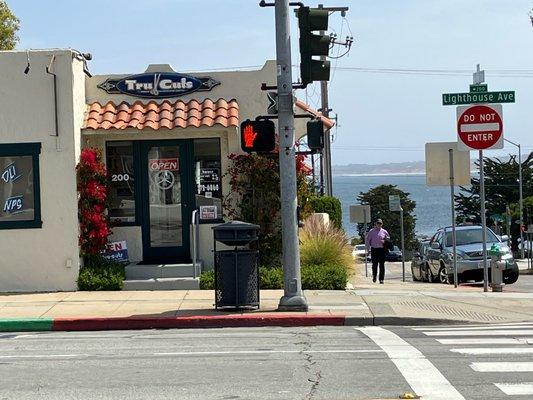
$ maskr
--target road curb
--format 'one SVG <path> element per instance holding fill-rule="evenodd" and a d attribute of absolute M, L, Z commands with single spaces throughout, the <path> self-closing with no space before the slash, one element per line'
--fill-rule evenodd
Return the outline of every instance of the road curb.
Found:
<path fill-rule="evenodd" d="M 483 322 L 470 321 L 466 320 L 455 320 L 442 318 L 431 318 L 409 317 L 387 316 L 375 316 L 373 319 L 373 325 L 378 326 L 420 326 L 441 325 L 446 324 L 444 325 L 475 324 L 482 324 Z"/>
<path fill-rule="evenodd" d="M 51 331 L 53 327 L 53 318 L 9 318 L 5 319 L 0 319 L 0 332 L 10 332 L 33 331 Z"/>
<path fill-rule="evenodd" d="M 99 318 L 54 318 L 52 331 L 84 331 L 107 330 L 150 329 L 171 329 L 217 328 L 238 327 L 263 327 L 272 326 L 285 327 L 308 326 L 342 326 L 345 322 L 345 315 L 320 314 L 314 315 L 290 314 L 254 314 L 246 315 L 241 314 L 237 315 L 201 316 L 173 317 L 121 317 Z"/>
<path fill-rule="evenodd" d="M 413 326 L 447 324 L 467 324 L 473 321 L 443 319 L 385 316 L 367 317 L 325 314 L 295 314 L 267 313 L 269 314 L 251 314 L 169 317 L 77 317 L 0 319 L 0 332 L 27 332 L 50 331 L 94 331 L 148 329 L 184 329 L 258 327 L 299 327 L 322 326 L 381 326 L 385 325 L 404 326 Z"/>

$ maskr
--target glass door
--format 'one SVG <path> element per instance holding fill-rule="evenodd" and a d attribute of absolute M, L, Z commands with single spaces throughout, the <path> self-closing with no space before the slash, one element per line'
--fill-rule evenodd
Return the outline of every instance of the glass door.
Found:
<path fill-rule="evenodd" d="M 192 187 L 190 146 L 188 140 L 169 140 L 167 141 L 149 141 L 141 143 L 142 189 L 143 221 L 142 225 L 143 251 L 144 262 L 164 262 L 169 263 L 190 262 L 189 240 L 190 212 L 194 209 L 193 204 L 194 188 Z"/>

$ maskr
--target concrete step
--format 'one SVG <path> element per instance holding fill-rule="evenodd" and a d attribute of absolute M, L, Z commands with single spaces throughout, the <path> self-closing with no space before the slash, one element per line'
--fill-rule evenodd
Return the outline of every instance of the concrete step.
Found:
<path fill-rule="evenodd" d="M 132 290 L 195 290 L 199 289 L 199 278 L 152 278 L 153 279 L 129 280 L 124 280 L 123 290 L 127 291 Z"/>
<path fill-rule="evenodd" d="M 177 278 L 194 277 L 194 268 L 192 263 L 190 264 L 161 264 L 147 265 L 131 264 L 125 267 L 126 280 L 141 280 L 161 278 Z M 197 270 L 201 271 L 201 263 Z"/>

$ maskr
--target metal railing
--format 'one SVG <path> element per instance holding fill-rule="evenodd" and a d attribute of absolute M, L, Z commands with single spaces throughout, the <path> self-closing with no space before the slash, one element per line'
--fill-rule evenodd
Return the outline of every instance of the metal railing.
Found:
<path fill-rule="evenodd" d="M 200 272 L 201 265 L 198 261 L 199 249 L 199 214 L 196 208 L 192 213 L 191 221 L 192 229 L 192 252 L 193 274 L 193 278 L 197 278 L 200 275 L 201 271 Z"/>

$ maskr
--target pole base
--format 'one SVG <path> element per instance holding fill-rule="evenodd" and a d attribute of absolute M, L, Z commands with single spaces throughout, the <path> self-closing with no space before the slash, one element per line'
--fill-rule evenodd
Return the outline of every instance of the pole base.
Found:
<path fill-rule="evenodd" d="M 495 283 L 491 284 L 492 292 L 503 292 L 503 286 L 504 288 L 505 284 L 493 284 Z"/>
<path fill-rule="evenodd" d="M 308 305 L 306 299 L 302 296 L 295 295 L 293 296 L 283 296 L 280 300 L 277 311 L 293 311 L 304 312 L 308 311 Z"/>

